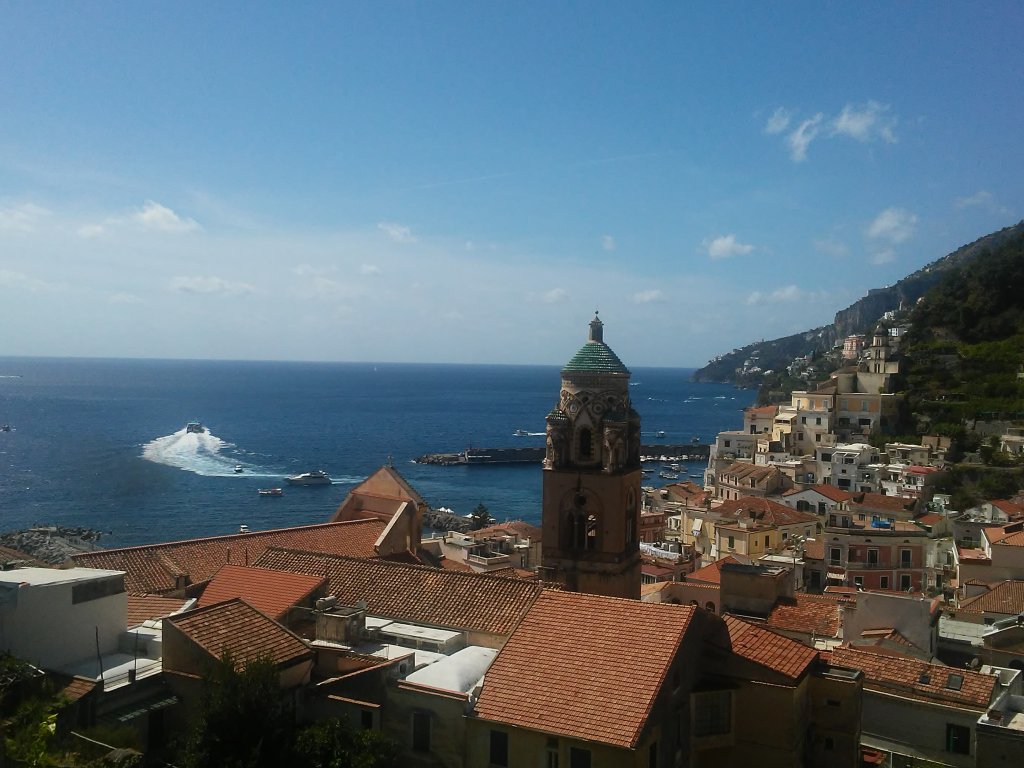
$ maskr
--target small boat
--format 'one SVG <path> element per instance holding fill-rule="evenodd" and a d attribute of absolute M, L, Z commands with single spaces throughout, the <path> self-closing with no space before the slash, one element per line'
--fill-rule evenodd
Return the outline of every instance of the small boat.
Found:
<path fill-rule="evenodd" d="M 247 524 L 240 524 L 239 529 L 239 533 L 250 533 L 249 528 Z"/>
<path fill-rule="evenodd" d="M 666 432 L 663 430 L 658 430 L 656 434 L 657 437 L 662 438 L 666 437 Z"/>
<path fill-rule="evenodd" d="M 291 476 L 286 478 L 286 482 L 292 485 L 328 485 L 332 482 L 330 477 L 322 470 L 318 470 Z"/>
<path fill-rule="evenodd" d="M 200 434 L 205 433 L 206 430 L 202 423 L 198 421 L 191 421 L 186 424 L 185 430 L 187 434 L 190 433 Z"/>
<path fill-rule="evenodd" d="M 242 465 L 236 465 L 234 468 L 234 472 L 237 473 L 241 473 L 245 470 L 244 469 Z"/>
<path fill-rule="evenodd" d="M 5 423 L 1 426 L 0 427 L 0 431 L 5 432 L 9 432 L 11 431 L 11 427 L 10 425 Z"/>
<path fill-rule="evenodd" d="M 675 480 L 679 478 L 679 474 L 674 472 L 666 471 L 662 471 L 657 475 L 663 479 Z"/>
<path fill-rule="evenodd" d="M 519 437 L 530 436 L 530 433 L 528 431 L 521 429 L 517 429 L 512 435 Z"/>
<path fill-rule="evenodd" d="M 276 488 L 258 489 L 258 494 L 262 496 L 282 496 L 283 492 L 281 488 L 275 487 Z"/>

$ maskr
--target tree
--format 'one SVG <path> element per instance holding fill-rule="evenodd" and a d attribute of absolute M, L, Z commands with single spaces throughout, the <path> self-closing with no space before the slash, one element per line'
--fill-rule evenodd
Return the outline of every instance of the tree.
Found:
<path fill-rule="evenodd" d="M 295 736 L 294 714 L 291 706 L 281 693 L 276 665 L 269 659 L 249 660 L 237 667 L 231 655 L 226 653 L 207 673 L 195 722 L 186 740 L 181 763 L 187 768 L 271 768 L 290 764 Z"/>
<path fill-rule="evenodd" d="M 493 523 L 494 521 L 487 508 L 482 502 L 471 512 L 472 529 L 477 530 L 481 529 Z"/>
<path fill-rule="evenodd" d="M 396 768 L 400 765 L 397 745 L 377 730 L 352 731 L 344 720 L 335 719 L 312 725 L 302 730 L 297 738 L 295 759 L 292 765 L 298 768 Z"/>

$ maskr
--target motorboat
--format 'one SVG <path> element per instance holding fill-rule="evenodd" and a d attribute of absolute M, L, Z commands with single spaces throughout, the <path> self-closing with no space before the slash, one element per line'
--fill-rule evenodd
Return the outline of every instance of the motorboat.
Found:
<path fill-rule="evenodd" d="M 262 496 L 282 496 L 283 492 L 281 488 L 275 487 L 276 488 L 258 489 L 258 494 Z"/>
<path fill-rule="evenodd" d="M 676 480 L 679 478 L 679 474 L 674 472 L 668 471 L 662 471 L 657 475 L 663 479 Z"/>
<path fill-rule="evenodd" d="M 235 465 L 234 470 L 235 473 L 241 473 L 245 470 L 244 469 L 242 465 Z"/>
<path fill-rule="evenodd" d="M 663 430 L 658 430 L 656 434 L 657 438 L 662 438 L 666 437 L 666 432 Z"/>
<path fill-rule="evenodd" d="M 190 433 L 201 434 L 207 431 L 200 421 L 191 421 L 186 424 L 185 430 L 187 434 Z"/>
<path fill-rule="evenodd" d="M 523 437 L 530 436 L 530 433 L 528 431 L 521 429 L 517 429 L 512 435 L 519 437 Z"/>
<path fill-rule="evenodd" d="M 328 485 L 332 482 L 330 477 L 322 470 L 307 472 L 292 476 L 286 478 L 286 482 L 292 485 Z"/>

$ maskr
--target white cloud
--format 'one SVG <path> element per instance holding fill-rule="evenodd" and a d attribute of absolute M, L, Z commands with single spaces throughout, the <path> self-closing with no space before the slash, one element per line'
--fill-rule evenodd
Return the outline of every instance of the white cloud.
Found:
<path fill-rule="evenodd" d="M 974 194 L 966 197 L 961 197 L 956 199 L 955 204 L 956 208 L 961 208 L 981 206 L 990 206 L 993 200 L 993 195 L 984 189 Z"/>
<path fill-rule="evenodd" d="M 787 129 L 792 119 L 792 112 L 782 107 L 778 107 L 769 118 L 764 128 L 764 133 L 772 135 L 781 133 Z"/>
<path fill-rule="evenodd" d="M 65 286 L 59 284 L 47 282 L 20 272 L 0 269 L 0 287 L 14 287 L 21 291 L 26 290 L 30 292 L 47 292 L 61 289 Z"/>
<path fill-rule="evenodd" d="M 822 113 L 818 113 L 813 117 L 802 121 L 796 129 L 786 138 L 790 148 L 791 159 L 796 162 L 803 162 L 807 157 L 807 149 L 817 136 L 820 130 L 820 125 L 825 117 Z"/>
<path fill-rule="evenodd" d="M 548 304 L 553 304 L 565 302 L 568 298 L 568 293 L 565 289 L 559 288 L 553 288 L 540 296 L 540 302 Z"/>
<path fill-rule="evenodd" d="M 113 304 L 122 304 L 127 305 L 144 303 L 143 299 L 131 293 L 119 292 L 110 295 L 107 299 L 108 303 Z"/>
<path fill-rule="evenodd" d="M 156 231 L 182 233 L 199 229 L 199 224 L 193 219 L 181 217 L 172 210 L 152 200 L 147 200 L 142 209 L 133 214 L 132 219 L 143 228 Z"/>
<path fill-rule="evenodd" d="M 179 276 L 172 279 L 170 285 L 171 290 L 182 293 L 207 294 L 217 294 L 225 296 L 234 296 L 255 293 L 254 287 L 246 283 L 240 282 L 231 282 L 215 276 Z"/>
<path fill-rule="evenodd" d="M 895 143 L 897 139 L 894 131 L 896 120 L 888 116 L 889 106 L 875 101 L 869 101 L 861 106 L 850 104 L 845 105 L 840 113 L 831 123 L 831 136 L 844 135 L 861 142 L 867 142 L 877 137 L 888 143 Z"/>
<path fill-rule="evenodd" d="M 615 251 L 617 246 L 616 240 L 611 234 L 606 234 L 602 236 L 602 248 L 606 251 Z"/>
<path fill-rule="evenodd" d="M 378 266 L 370 264 L 362 264 L 360 267 L 360 274 L 365 275 L 375 275 L 380 274 L 381 270 Z"/>
<path fill-rule="evenodd" d="M 793 283 L 776 289 L 768 293 L 755 291 L 748 295 L 746 303 L 750 305 L 776 304 L 802 302 L 817 301 L 822 298 L 821 292 L 805 292 Z"/>
<path fill-rule="evenodd" d="M 734 234 L 722 235 L 712 239 L 705 239 L 702 244 L 711 259 L 716 260 L 733 257 L 739 255 L 744 255 L 748 254 L 754 250 L 754 245 L 740 243 Z"/>
<path fill-rule="evenodd" d="M 632 296 L 633 303 L 640 304 L 659 302 L 664 301 L 666 297 L 663 291 L 659 289 L 650 289 L 634 293 Z"/>
<path fill-rule="evenodd" d="M 378 229 L 386 233 L 390 239 L 396 242 L 406 244 L 415 243 L 416 239 L 412 234 L 410 228 L 407 226 L 392 222 L 382 222 L 377 223 Z"/>
<path fill-rule="evenodd" d="M 901 243 L 912 237 L 917 221 L 916 215 L 904 209 L 891 207 L 882 211 L 867 228 L 866 235 L 869 239 L 886 241 L 893 244 Z"/>
<path fill-rule="evenodd" d="M 82 226 L 77 231 L 78 236 L 84 239 L 90 239 L 102 236 L 107 232 L 104 226 L 99 224 L 91 224 Z"/>
<path fill-rule="evenodd" d="M 896 256 L 894 249 L 890 248 L 885 248 L 871 254 L 870 263 L 877 266 L 883 265 L 894 261 Z"/>
<path fill-rule="evenodd" d="M 52 213 L 47 209 L 32 203 L 24 203 L 16 205 L 0 207 L 0 230 L 23 232 L 27 233 L 33 231 L 37 223 L 43 218 L 48 216 Z"/>
<path fill-rule="evenodd" d="M 832 239 L 815 239 L 812 243 L 815 250 L 824 255 L 839 259 L 845 258 L 849 255 L 850 251 L 849 247 L 842 242 Z"/>

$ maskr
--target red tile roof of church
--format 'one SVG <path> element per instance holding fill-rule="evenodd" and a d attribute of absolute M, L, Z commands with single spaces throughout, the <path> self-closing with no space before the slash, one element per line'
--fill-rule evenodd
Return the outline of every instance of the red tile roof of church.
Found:
<path fill-rule="evenodd" d="M 635 747 L 672 663 L 698 609 L 688 606 L 643 602 L 576 593 L 547 591 L 539 597 L 489 668 L 476 708 L 478 718 L 560 736 L 628 748 Z"/>
<path fill-rule="evenodd" d="M 253 564 L 270 547 L 285 547 L 371 558 L 376 556 L 375 543 L 387 525 L 380 520 L 356 520 L 351 522 L 329 523 L 204 538 L 118 549 L 104 550 L 76 555 L 73 560 L 77 566 L 126 571 L 126 591 L 136 594 L 159 594 L 173 591 L 178 588 L 177 577 L 188 577 L 192 585 L 206 582 L 225 564 Z"/>

